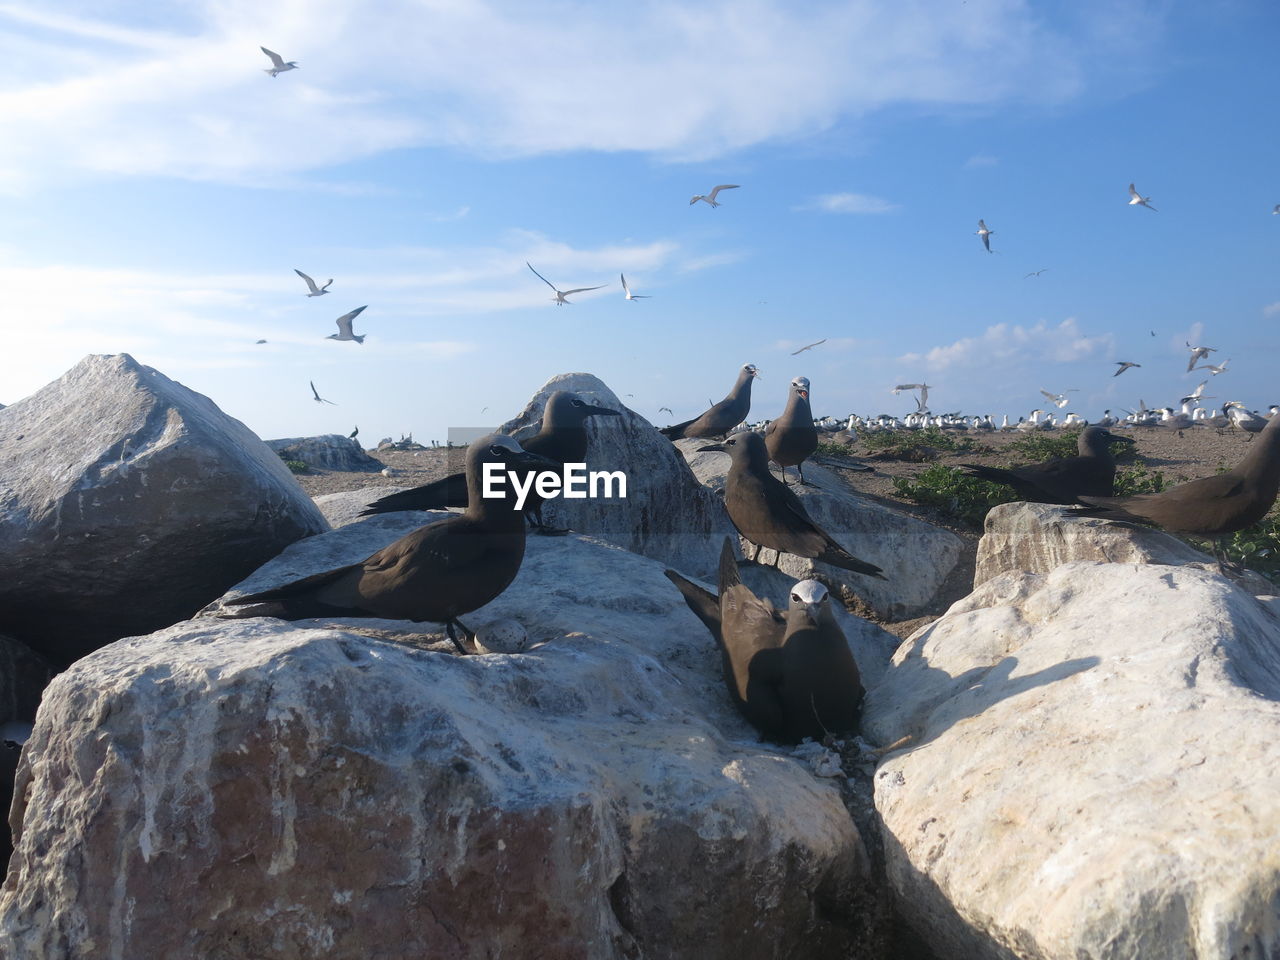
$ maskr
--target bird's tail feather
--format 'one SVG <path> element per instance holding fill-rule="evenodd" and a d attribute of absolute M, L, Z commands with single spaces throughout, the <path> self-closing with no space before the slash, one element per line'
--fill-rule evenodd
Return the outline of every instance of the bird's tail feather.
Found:
<path fill-rule="evenodd" d="M 360 513 L 360 517 L 410 510 L 426 510 L 468 506 L 468 494 L 465 474 L 454 474 L 431 483 L 385 496 L 371 503 Z"/>
<path fill-rule="evenodd" d="M 695 420 L 691 419 L 682 423 L 662 428 L 659 431 L 662 435 L 673 441 L 683 438 L 685 429 L 689 427 Z"/>
<path fill-rule="evenodd" d="M 703 588 L 685 578 L 671 569 L 667 569 L 663 573 L 680 591 L 688 607 L 708 629 L 719 642 L 720 636 L 721 624 L 718 598 Z"/>
<path fill-rule="evenodd" d="M 887 580 L 879 567 L 854 557 L 842 548 L 833 543 L 816 558 L 821 561 L 848 570 L 883 580 Z"/>

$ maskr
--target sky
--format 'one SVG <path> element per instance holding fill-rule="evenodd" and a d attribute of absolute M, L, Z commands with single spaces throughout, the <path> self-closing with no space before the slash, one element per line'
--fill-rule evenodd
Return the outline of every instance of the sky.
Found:
<path fill-rule="evenodd" d="M 1203 392 L 1259 410 L 1280 399 L 1280 219 L 1279 6 L 1271 0 L 1208 3 L 981 0 L 589 2 L 574 0 L 221 0 L 0 3 L 0 402 L 12 403 L 55 379 L 89 353 L 126 353 L 210 398 L 265 439 L 359 431 L 368 446 L 385 436 L 443 440 L 449 429 L 491 426 L 517 414 L 547 379 L 579 370 L 597 375 L 629 406 L 660 425 L 695 416 L 730 389 L 743 362 L 758 365 L 751 420 L 779 414 L 792 376 L 809 376 L 815 415 L 908 414 L 916 405 L 896 384 L 928 382 L 933 411 L 1019 416 L 1046 404 L 1039 391 L 1070 392 L 1066 414 L 1174 405 L 1209 373 L 1187 370 L 1187 340 L 1231 364 Z M 337 316 L 362 305 L 363 344 L 328 340 Z M 526 262 L 561 289 L 604 285 L 559 308 Z M 309 299 L 296 268 L 332 285 L 327 295 Z M 299 66 L 272 79 L 263 45 Z M 717 209 L 688 199 L 728 183 Z M 1157 210 L 1128 205 L 1131 180 Z M 994 231 L 989 254 L 975 232 L 979 217 Z M 619 274 L 647 300 L 624 300 Z M 1118 360 L 1142 364 L 1114 378 Z M 333 404 L 314 402 L 309 381 Z"/>

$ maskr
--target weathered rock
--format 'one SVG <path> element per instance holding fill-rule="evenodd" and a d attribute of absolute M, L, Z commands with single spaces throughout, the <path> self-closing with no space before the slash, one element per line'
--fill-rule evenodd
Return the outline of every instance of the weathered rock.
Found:
<path fill-rule="evenodd" d="M 723 535 L 733 533 L 720 498 L 710 494 L 694 477 L 674 447 L 645 418 L 627 408 L 607 386 L 591 374 L 575 373 L 555 376 L 542 387 L 519 416 L 501 426 L 500 430 L 519 439 L 536 432 L 546 401 L 554 390 L 574 391 L 590 403 L 622 411 L 620 417 L 592 417 L 586 424 L 589 442 L 586 464 L 589 471 L 624 471 L 627 478 L 627 496 L 573 500 L 558 498 L 544 504 L 544 516 L 549 523 L 569 527 L 580 533 L 601 537 L 639 554 L 658 559 L 690 576 L 714 576 Z"/>
<path fill-rule="evenodd" d="M 1050 959 L 1158 957 L 1164 960 L 1275 956 L 1280 947 L 1275 907 L 1280 891 L 1280 617 L 1269 607 L 1216 574 L 1192 567 L 1070 563 L 1043 574 L 1008 574 L 988 581 L 939 620 L 904 642 L 885 681 L 868 693 L 865 734 L 886 743 L 910 733 L 916 741 L 886 758 L 876 773 L 876 804 L 882 818 L 889 877 L 907 919 L 924 930 L 941 957 Z"/>
<path fill-rule="evenodd" d="M 1080 561 L 1215 566 L 1211 557 L 1162 531 L 1138 525 L 1122 524 L 1096 518 L 1073 516 L 1069 508 L 1046 504 L 1014 502 L 995 506 L 986 516 L 984 535 L 978 547 L 974 581 L 975 588 L 995 577 L 1008 572 L 1046 573 L 1063 563 Z M 1256 594 L 1275 592 L 1274 584 L 1255 572 L 1246 572 L 1240 585 Z"/>
<path fill-rule="evenodd" d="M 270 620 L 199 620 L 114 645 L 82 660 L 52 684 L 21 770 L 18 845 L 0 901 L 0 938 L 17 956 L 86 956 L 88 943 L 121 956 L 252 958 L 368 958 L 372 930 L 386 958 L 528 956 L 551 957 L 844 958 L 856 946 L 857 896 L 866 882 L 867 858 L 835 787 L 811 774 L 805 762 L 759 744 L 725 697 L 715 646 L 654 562 L 587 537 L 533 538 L 521 575 L 500 599 L 471 615 L 477 624 L 513 616 L 542 644 L 523 654 L 457 657 L 358 636 L 351 629 L 406 623 L 335 620 L 336 629 Z M 299 555 L 344 541 L 353 555 L 392 535 L 393 513 L 297 544 L 236 592 L 303 566 Z"/>
<path fill-rule="evenodd" d="M 853 494 L 831 470 L 811 461 L 805 467 L 807 486 L 792 485 L 813 520 L 856 557 L 879 566 L 887 580 L 881 581 L 814 560 L 784 554 L 779 568 L 794 580 L 815 576 L 840 586 L 866 601 L 878 614 L 894 621 L 926 613 L 965 550 L 963 541 L 949 531 Z M 675 442 L 699 481 L 721 501 L 731 459 L 722 452 L 697 452 L 709 442 L 691 439 Z M 773 549 L 761 549 L 759 561 L 771 565 L 778 554 Z"/>
<path fill-rule="evenodd" d="M 360 513 L 370 504 L 380 498 L 409 488 L 401 486 L 379 485 L 317 496 L 312 499 L 331 527 L 336 528 L 361 521 Z"/>
<path fill-rule="evenodd" d="M 326 529 L 328 525 L 277 456 L 240 422 L 222 413 L 213 402 L 124 355 L 87 357 L 60 379 L 0 412 L 0 627 L 56 662 L 64 663 L 118 637 L 151 631 L 186 617 L 297 538 Z"/>
<path fill-rule="evenodd" d="M 42 692 L 56 672 L 56 668 L 45 659 L 14 639 L 0 635 L 0 811 L 8 811 L 12 798 L 14 780 L 20 749 L 3 741 L 3 735 L 10 728 L 33 722 Z M 6 862 L 10 851 L 8 826 L 6 822 L 0 829 L 0 863 Z"/>
<path fill-rule="evenodd" d="M 364 451 L 357 440 L 336 434 L 312 437 L 276 439 L 265 441 L 268 447 L 277 453 L 282 459 L 299 461 L 312 468 L 348 472 L 376 472 L 382 470 L 384 465 Z"/>

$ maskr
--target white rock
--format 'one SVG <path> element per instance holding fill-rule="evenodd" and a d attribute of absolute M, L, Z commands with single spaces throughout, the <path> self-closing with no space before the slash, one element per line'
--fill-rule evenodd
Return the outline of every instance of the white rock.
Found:
<path fill-rule="evenodd" d="M 331 434 L 313 437 L 277 439 L 264 442 L 284 460 L 300 461 L 313 468 L 350 472 L 377 472 L 384 464 L 366 454 L 356 439 L 337 434 Z"/>
<path fill-rule="evenodd" d="M 876 805 L 884 823 L 889 878 L 909 920 L 925 932 L 940 956 L 975 958 L 1213 958 L 1274 956 L 1280 945 L 1274 907 L 1280 893 L 1280 621 L 1272 609 L 1217 575 L 1194 567 L 1070 563 L 1044 574 L 1008 574 L 991 580 L 902 645 L 886 680 L 869 692 L 863 727 L 869 739 L 886 744 L 912 733 L 915 742 L 887 756 L 876 773 Z"/>

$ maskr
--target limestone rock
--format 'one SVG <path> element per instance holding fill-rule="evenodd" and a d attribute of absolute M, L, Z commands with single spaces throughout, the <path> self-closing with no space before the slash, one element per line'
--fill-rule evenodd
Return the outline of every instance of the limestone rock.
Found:
<path fill-rule="evenodd" d="M 312 468 L 348 472 L 376 472 L 382 470 L 384 465 L 366 453 L 357 440 L 336 434 L 312 437 L 269 440 L 265 443 L 283 459 L 300 461 Z"/>
<path fill-rule="evenodd" d="M 900 647 L 886 680 L 868 693 L 863 732 L 884 744 L 911 733 L 915 742 L 887 756 L 876 773 L 876 806 L 882 818 L 889 879 L 909 921 L 923 929 L 940 957 L 1057 959 L 1159 957 L 1163 960 L 1274 956 L 1280 948 L 1274 906 L 1280 893 L 1280 621 L 1275 610 L 1214 573 L 1187 566 L 1067 563 L 1045 574 L 1007 574 L 990 580 Z"/>
<path fill-rule="evenodd" d="M 540 645 L 520 654 L 458 657 L 358 635 L 381 623 L 442 639 L 435 625 L 356 621 L 198 620 L 112 645 L 81 661 L 52 684 L 20 771 L 17 850 L 0 901 L 0 942 L 18 956 L 84 956 L 86 944 L 109 945 L 121 956 L 252 958 L 368 958 L 373 930 L 386 958 L 524 956 L 579 958 L 845 958 L 859 937 L 855 899 L 866 882 L 867 856 L 832 781 L 813 776 L 805 761 L 761 744 L 727 701 L 713 643 L 655 562 L 589 537 L 531 538 L 523 571 L 502 597 L 468 617 L 478 624 L 514 617 Z M 236 592 L 312 571 L 304 556 L 356 555 L 420 517 L 392 513 L 296 544 Z M 850 628 L 860 658 L 882 655 L 867 644 Z"/>
<path fill-rule="evenodd" d="M 542 387 L 520 415 L 499 429 L 520 439 L 535 432 L 548 396 L 557 389 L 578 393 L 590 403 L 622 411 L 621 417 L 593 417 L 586 424 L 589 441 L 587 460 L 588 470 L 626 472 L 628 496 L 575 500 L 558 498 L 544 505 L 544 516 L 549 523 L 572 528 L 576 532 L 606 538 L 628 550 L 660 560 L 690 576 L 713 576 L 717 566 L 722 536 L 733 532 L 721 502 L 696 481 L 680 454 L 645 418 L 627 408 L 607 386 L 591 374 L 577 373 L 555 376 Z"/>
<path fill-rule="evenodd" d="M 1117 523 L 1097 518 L 1073 516 L 1069 508 L 1047 504 L 1012 502 L 995 506 L 986 516 L 985 531 L 978 548 L 974 581 L 975 588 L 995 577 L 1008 572 L 1046 573 L 1063 563 L 1078 561 L 1183 565 L 1214 565 L 1210 557 L 1163 531 L 1143 526 Z M 1275 592 L 1274 584 L 1255 572 L 1245 572 L 1242 585 L 1255 594 Z"/>
<path fill-rule="evenodd" d="M 336 528 L 364 520 L 359 515 L 364 509 L 379 498 L 408 489 L 408 487 L 388 485 L 377 485 L 330 494 L 324 494 L 313 498 L 315 504 L 331 526 Z M 428 521 L 420 520 L 419 525 Z"/>
<path fill-rule="evenodd" d="M 964 542 L 949 531 L 856 495 L 830 470 L 812 461 L 805 463 L 806 478 L 813 486 L 791 486 L 814 521 L 856 557 L 879 566 L 887 580 L 881 581 L 813 560 L 784 554 L 779 568 L 794 580 L 816 576 L 839 585 L 866 601 L 880 615 L 893 620 L 907 619 L 925 613 L 964 553 Z M 698 453 L 698 449 L 707 445 L 707 440 L 687 439 L 675 442 L 699 481 L 721 501 L 731 459 L 723 452 Z M 777 551 L 762 548 L 759 561 L 772 565 Z"/>
<path fill-rule="evenodd" d="M 278 457 L 241 423 L 221 412 L 213 402 L 123 354 L 87 357 L 57 381 L 0 412 L 0 628 L 62 664 L 118 637 L 148 632 L 188 616 L 294 540 L 327 529 L 327 524 Z"/>

